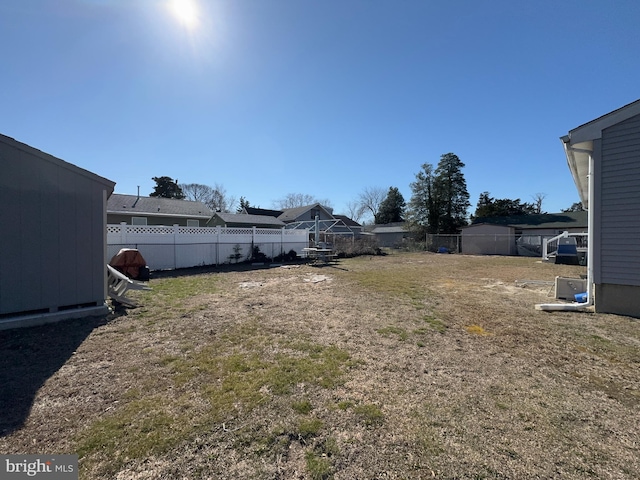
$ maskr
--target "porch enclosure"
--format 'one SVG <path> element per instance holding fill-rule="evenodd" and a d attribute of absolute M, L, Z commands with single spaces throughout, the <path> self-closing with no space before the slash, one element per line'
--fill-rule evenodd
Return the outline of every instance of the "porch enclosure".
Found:
<path fill-rule="evenodd" d="M 173 269 L 209 265 L 217 265 L 242 262 L 251 258 L 255 247 L 262 253 L 272 259 L 293 249 L 299 255 L 308 244 L 309 230 L 298 230 L 259 228 L 207 227 L 163 226 L 143 226 L 120 224 L 107 226 L 107 260 L 111 259 L 121 248 L 135 248 L 141 252 L 151 270 Z"/>

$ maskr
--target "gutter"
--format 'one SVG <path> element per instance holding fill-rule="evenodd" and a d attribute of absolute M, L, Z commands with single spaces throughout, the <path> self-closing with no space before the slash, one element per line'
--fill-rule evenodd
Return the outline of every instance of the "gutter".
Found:
<path fill-rule="evenodd" d="M 593 230 L 594 220 L 594 186 L 595 182 L 594 175 L 594 169 L 593 150 L 575 149 L 569 146 L 568 142 L 565 140 L 565 147 L 567 154 L 571 153 L 571 157 L 573 161 L 573 166 L 570 161 L 570 167 L 574 172 L 575 162 L 574 152 L 589 153 L 588 176 L 588 241 L 587 264 L 587 297 L 585 302 L 566 304 L 561 303 L 557 304 L 539 304 L 535 305 L 535 310 L 550 311 L 584 311 L 588 308 L 594 305 L 593 290 L 593 267 L 594 255 L 593 240 L 594 234 Z"/>

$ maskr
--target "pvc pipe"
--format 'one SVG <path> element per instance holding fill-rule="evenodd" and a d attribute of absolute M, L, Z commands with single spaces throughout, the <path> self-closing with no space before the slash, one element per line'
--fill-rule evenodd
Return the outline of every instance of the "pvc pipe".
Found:
<path fill-rule="evenodd" d="M 592 152 L 589 152 L 588 181 L 588 239 L 587 266 L 587 297 L 585 302 L 581 303 L 561 304 L 539 304 L 535 305 L 535 310 L 550 311 L 583 311 L 587 308 L 593 306 L 593 261 L 594 257 L 593 246 L 593 239 L 594 235 L 593 231 L 594 211 L 594 187 L 595 183 L 594 176 L 594 162 Z"/>
<path fill-rule="evenodd" d="M 535 310 L 548 311 L 583 311 L 592 306 L 589 300 L 583 303 L 559 304 L 539 304 L 535 305 Z"/>

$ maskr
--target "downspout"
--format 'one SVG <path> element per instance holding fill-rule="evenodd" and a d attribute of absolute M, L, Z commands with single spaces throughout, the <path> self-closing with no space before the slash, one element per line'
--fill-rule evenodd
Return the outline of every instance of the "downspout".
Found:
<path fill-rule="evenodd" d="M 587 297 L 585 302 L 580 303 L 562 304 L 539 304 L 535 305 L 535 310 L 550 311 L 583 311 L 593 305 L 593 278 L 594 244 L 593 240 L 594 234 L 594 187 L 595 183 L 594 174 L 594 162 L 592 150 L 576 149 L 565 144 L 565 147 L 568 151 L 575 152 L 589 153 L 588 176 L 588 240 L 587 263 Z"/>

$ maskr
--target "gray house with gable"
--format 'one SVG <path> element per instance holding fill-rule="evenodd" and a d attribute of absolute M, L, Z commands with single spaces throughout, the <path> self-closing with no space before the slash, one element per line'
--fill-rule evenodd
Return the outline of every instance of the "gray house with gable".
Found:
<path fill-rule="evenodd" d="M 589 271 L 593 288 L 592 295 L 597 312 L 612 313 L 640 317 L 640 99 L 621 108 L 573 129 L 561 138 L 569 167 L 584 207 L 589 211 L 590 248 Z"/>

